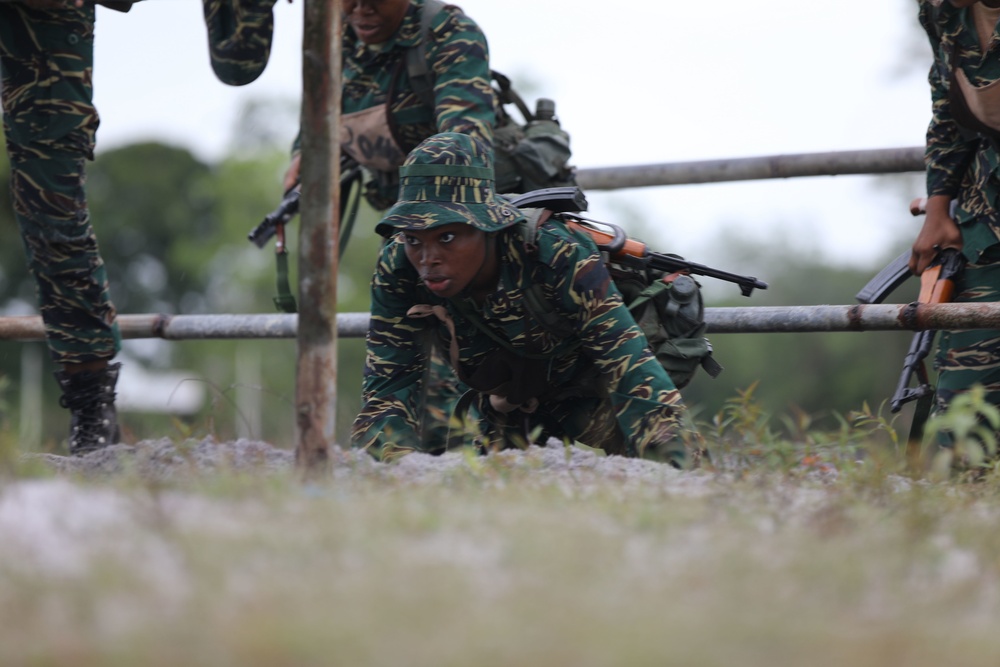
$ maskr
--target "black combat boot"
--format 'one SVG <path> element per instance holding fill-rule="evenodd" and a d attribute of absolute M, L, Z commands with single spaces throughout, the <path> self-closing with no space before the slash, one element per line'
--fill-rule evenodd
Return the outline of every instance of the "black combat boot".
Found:
<path fill-rule="evenodd" d="M 60 401 L 61 406 L 71 411 L 71 420 L 69 442 L 69 451 L 71 455 L 82 455 L 119 442 L 120 435 L 115 404 L 115 388 L 121 364 L 114 363 L 103 369 L 70 373 L 63 371 L 56 372 L 55 376 L 63 391 Z"/>

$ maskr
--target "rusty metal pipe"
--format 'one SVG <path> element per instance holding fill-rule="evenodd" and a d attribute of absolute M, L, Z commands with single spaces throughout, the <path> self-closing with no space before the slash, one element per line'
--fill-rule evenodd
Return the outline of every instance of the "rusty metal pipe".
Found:
<path fill-rule="evenodd" d="M 913 147 L 767 156 L 598 168 L 581 168 L 577 170 L 577 181 L 584 190 L 610 190 L 628 188 L 720 182 L 818 176 L 900 173 L 924 171 L 923 146 Z"/>
<path fill-rule="evenodd" d="M 1000 329 L 1000 302 L 994 303 L 822 305 L 759 307 L 725 307 L 705 308 L 708 333 L 788 333 L 910 330 Z M 199 315 L 120 314 L 118 320 L 124 339 L 159 338 L 173 341 L 208 339 L 288 339 L 297 337 L 298 316 L 277 314 Z M 45 337 L 40 316 L 0 317 L 0 340 L 37 341 Z M 337 314 L 338 338 L 363 338 L 367 333 L 370 313 L 354 312 Z"/>
<path fill-rule="evenodd" d="M 149 314 L 118 315 L 118 324 L 124 339 L 160 338 L 172 341 L 222 339 L 293 339 L 297 337 L 299 316 L 295 314 L 180 315 Z M 43 324 L 40 316 L 0 317 L 0 340 L 37 341 L 45 339 Z M 336 319 L 340 336 L 351 338 L 364 337 L 370 317 L 368 313 L 340 313 Z"/>
<path fill-rule="evenodd" d="M 748 307 L 706 308 L 705 319 L 709 333 L 784 333 L 913 330 L 1000 329 L 1000 303 L 915 304 L 822 305 L 778 307 Z"/>

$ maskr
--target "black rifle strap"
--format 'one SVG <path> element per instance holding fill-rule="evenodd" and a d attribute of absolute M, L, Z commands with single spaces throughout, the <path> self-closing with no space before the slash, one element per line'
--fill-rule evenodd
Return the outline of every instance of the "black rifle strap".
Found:
<path fill-rule="evenodd" d="M 526 309 L 533 319 L 547 331 L 561 339 L 569 338 L 577 331 L 573 323 L 556 313 L 551 303 L 545 296 L 543 287 L 539 283 L 532 282 L 524 291 L 524 297 Z M 521 208 L 521 212 L 525 217 L 525 221 L 519 223 L 518 228 L 529 257 L 536 262 L 538 228 L 552 216 L 552 210 L 540 208 Z"/>
<path fill-rule="evenodd" d="M 406 56 L 406 62 L 407 70 L 413 92 L 424 105 L 432 110 L 436 108 L 434 93 L 434 76 L 427 66 L 426 57 L 426 44 L 430 37 L 431 25 L 436 15 L 444 8 L 445 4 L 442 0 L 425 0 L 421 14 L 420 29 L 420 37 L 416 45 L 408 49 Z"/>
<path fill-rule="evenodd" d="M 356 220 L 362 189 L 362 173 L 360 167 L 356 164 L 341 174 L 340 189 L 340 224 L 338 257 L 342 259 L 348 243 Z M 277 295 L 272 298 L 278 311 L 288 313 L 297 313 L 296 299 L 290 287 L 288 265 L 288 253 L 284 241 L 284 225 L 281 224 L 281 244 L 276 247 L 276 285 Z"/>
<path fill-rule="evenodd" d="M 462 317 L 503 348 L 513 353 L 528 359 L 547 360 L 552 358 L 554 354 L 538 354 L 515 348 L 513 344 L 502 335 L 491 328 L 476 311 L 476 305 L 463 299 L 453 299 L 452 302 Z"/>
<path fill-rule="evenodd" d="M 526 123 L 534 121 L 535 117 L 519 94 L 512 88 L 510 80 L 508 77 L 494 70 L 490 70 L 491 76 L 497 83 L 495 89 L 501 109 L 507 104 L 514 104 L 522 115 Z"/>

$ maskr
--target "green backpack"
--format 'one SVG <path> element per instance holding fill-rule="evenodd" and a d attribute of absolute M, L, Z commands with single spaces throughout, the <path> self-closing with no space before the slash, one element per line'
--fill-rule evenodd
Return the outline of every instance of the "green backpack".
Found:
<path fill-rule="evenodd" d="M 609 257 L 610 253 L 601 247 L 607 267 L 626 304 L 645 336 L 652 351 L 677 388 L 686 387 L 700 367 L 714 379 L 724 368 L 714 359 L 712 345 L 705 336 L 704 304 L 699 284 L 689 275 L 682 273 L 668 273 Z M 583 220 L 576 212 L 586 210 L 586 198 L 578 188 L 562 188 L 534 192 L 512 198 L 510 202 L 519 207 L 526 219 L 517 228 L 530 256 L 534 252 L 538 229 L 543 224 L 567 224 Z M 524 291 L 525 306 L 529 316 L 545 329 L 560 338 L 569 338 L 576 334 L 575 324 L 563 318 L 546 298 L 542 285 L 535 283 Z M 491 330 L 473 310 L 465 313 L 470 322 L 511 352 L 517 352 L 510 343 Z M 544 358 L 525 354 L 520 355 L 532 358 Z"/>
<path fill-rule="evenodd" d="M 555 102 L 546 98 L 538 99 L 533 113 L 513 88 L 508 77 L 491 69 L 494 91 L 498 99 L 497 122 L 494 128 L 494 166 L 497 191 L 501 193 L 523 193 L 551 187 L 576 186 L 574 168 L 568 164 L 571 157 L 570 137 L 562 128 L 555 112 Z M 433 74 L 427 63 L 425 44 L 429 39 L 431 23 L 445 5 L 441 0 L 425 0 L 421 18 L 421 40 L 407 51 L 407 70 L 414 93 L 427 107 L 434 109 Z M 519 123 L 508 111 L 509 105 L 515 106 L 524 121 Z"/>
<path fill-rule="evenodd" d="M 704 306 L 699 284 L 691 275 L 679 274 L 665 275 L 661 272 L 641 270 L 609 263 L 609 270 L 630 311 L 645 335 L 657 359 L 670 376 L 677 388 L 683 388 L 689 383 L 700 366 L 713 378 L 721 373 L 722 367 L 714 358 L 712 345 L 705 336 L 707 326 L 704 320 Z"/>
<path fill-rule="evenodd" d="M 678 389 L 688 385 L 700 367 L 715 379 L 724 368 L 714 359 L 712 345 L 705 336 L 707 325 L 704 319 L 704 305 L 699 283 L 691 276 L 681 273 L 667 273 L 611 259 L 605 251 L 605 263 L 629 310 L 645 336 L 651 349 Z M 575 331 L 574 326 L 559 316 L 545 297 L 541 285 L 533 284 L 525 291 L 525 306 L 532 318 L 555 335 L 568 337 Z M 550 217 L 544 214 L 562 206 L 560 200 L 550 200 L 541 208 L 521 208 L 527 220 L 519 224 L 519 230 L 530 253 L 541 224 L 563 224 L 574 219 L 574 213 L 586 207 L 573 207 L 574 211 L 554 211 Z M 578 204 L 582 194 L 578 191 Z"/>

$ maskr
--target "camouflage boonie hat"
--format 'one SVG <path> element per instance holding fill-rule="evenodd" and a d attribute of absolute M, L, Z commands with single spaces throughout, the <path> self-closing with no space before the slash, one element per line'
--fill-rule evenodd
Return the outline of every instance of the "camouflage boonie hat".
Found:
<path fill-rule="evenodd" d="M 483 142 L 469 135 L 450 132 L 437 134 L 425 140 L 412 151 L 399 169 L 400 179 L 399 199 L 375 228 L 378 234 L 386 237 L 403 230 L 422 230 L 454 223 L 464 223 L 486 232 L 494 232 L 510 226 L 524 219 L 519 210 L 496 193 L 491 151 Z"/>

